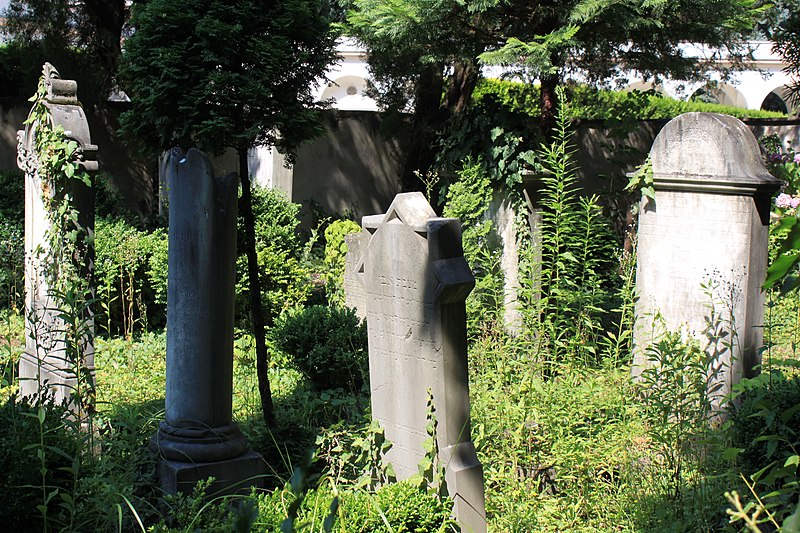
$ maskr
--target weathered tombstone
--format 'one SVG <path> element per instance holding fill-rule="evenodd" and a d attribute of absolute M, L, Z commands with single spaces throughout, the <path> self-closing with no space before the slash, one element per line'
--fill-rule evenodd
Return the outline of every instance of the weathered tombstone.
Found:
<path fill-rule="evenodd" d="M 79 230 L 68 260 L 85 285 L 84 289 L 91 293 L 93 278 L 94 193 L 92 187 L 77 179 L 52 180 L 40 174 L 39 154 L 35 152 L 35 135 L 41 125 L 34 121 L 18 132 L 18 167 L 25 172 L 25 267 L 26 345 L 19 364 L 20 395 L 32 397 L 42 393 L 52 396 L 56 402 L 69 401 L 80 380 L 94 376 L 93 321 L 89 308 L 83 309 L 83 330 L 78 339 L 70 338 L 66 331 L 65 323 L 59 316 L 63 303 L 55 293 L 52 285 L 63 266 L 50 248 L 51 214 L 48 207 L 51 199 L 58 200 L 69 194 L 72 206 L 78 211 L 77 225 Z M 80 169 L 91 173 L 97 170 L 97 147 L 92 144 L 86 116 L 77 98 L 77 83 L 72 80 L 62 80 L 53 65 L 45 64 L 42 70 L 47 91 L 43 106 L 47 107 L 49 124 L 53 127 L 61 126 L 67 139 L 75 141 L 79 147 L 73 156 Z"/>
<path fill-rule="evenodd" d="M 417 467 L 425 452 L 423 444 L 427 438 L 428 390 L 431 394 L 438 423 L 437 438 L 440 460 L 445 469 L 445 477 L 449 493 L 454 501 L 454 514 L 466 533 L 486 531 L 482 466 L 477 457 L 470 432 L 465 299 L 474 286 L 474 278 L 463 256 L 460 222 L 456 219 L 438 218 L 421 193 L 398 194 L 385 215 L 364 216 L 362 226 L 368 235 L 358 267 L 359 277 L 366 294 L 372 415 L 380 422 L 393 446 L 385 459 L 393 464 L 398 479 L 408 478 L 419 471 Z"/>
<path fill-rule="evenodd" d="M 196 482 L 214 476 L 212 491 L 237 492 L 259 483 L 265 467 L 262 457 L 249 449 L 245 439 L 232 419 L 234 290 L 235 274 L 237 204 L 238 181 L 235 173 L 215 179 L 208 157 L 194 148 L 185 154 L 179 149 L 173 149 L 168 156 L 167 171 L 169 178 L 169 235 L 166 392 L 165 418 L 151 442 L 162 457 L 159 469 L 161 486 L 166 492 L 190 491 Z"/>
<path fill-rule="evenodd" d="M 366 294 L 362 284 L 358 277 L 358 264 L 363 254 L 363 249 L 369 238 L 369 232 L 364 231 L 357 233 L 345 234 L 344 239 L 348 250 L 345 259 L 345 267 L 343 277 L 343 287 L 345 295 L 345 305 L 355 310 L 356 314 L 360 320 L 366 320 Z"/>
<path fill-rule="evenodd" d="M 734 117 L 708 113 L 688 113 L 671 120 L 658 135 L 650 151 L 656 201 L 642 200 L 638 229 L 638 245 L 636 325 L 634 329 L 634 376 L 638 377 L 648 364 L 645 349 L 653 340 L 655 314 L 659 312 L 667 329 L 677 330 L 684 326 L 706 346 L 709 310 L 713 297 L 716 306 L 718 333 L 711 342 L 719 343 L 719 333 L 727 332 L 721 343 L 733 342 L 733 349 L 722 347 L 717 361 L 710 362 L 708 369 L 713 408 L 719 409 L 721 399 L 742 376 L 752 376 L 756 365 L 760 364 L 764 302 L 761 289 L 767 266 L 768 230 L 771 196 L 780 187 L 780 181 L 770 175 L 764 167 L 756 140 L 744 124 Z"/>

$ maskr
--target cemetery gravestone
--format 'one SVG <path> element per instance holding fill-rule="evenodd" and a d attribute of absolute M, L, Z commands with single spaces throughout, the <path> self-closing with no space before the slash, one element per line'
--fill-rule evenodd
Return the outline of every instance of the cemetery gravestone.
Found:
<path fill-rule="evenodd" d="M 417 466 L 423 457 L 428 419 L 428 390 L 432 395 L 436 418 L 439 459 L 444 467 L 448 491 L 454 502 L 454 514 L 465 532 L 486 532 L 482 465 L 478 460 L 470 432 L 465 299 L 474 286 L 474 278 L 463 256 L 460 221 L 438 217 L 420 192 L 396 195 L 386 214 L 363 217 L 363 253 L 357 267 L 358 277 L 364 289 L 369 341 L 369 359 L 372 414 L 381 424 L 393 445 L 385 459 L 393 465 L 398 478 L 408 478 L 418 472 Z"/>
<path fill-rule="evenodd" d="M 722 326 L 712 340 L 720 353 L 716 361 L 709 362 L 709 387 L 713 408 L 719 409 L 721 399 L 742 376 L 751 377 L 760 361 L 764 305 L 764 296 L 761 290 L 767 268 L 768 228 L 771 197 L 782 184 L 765 170 L 757 142 L 745 125 L 734 117 L 708 113 L 688 113 L 671 120 L 658 135 L 650 151 L 655 192 L 655 201 L 643 198 L 639 216 L 636 323 L 634 330 L 634 377 L 639 376 L 648 363 L 645 351 L 658 333 L 658 324 L 654 322 L 656 312 L 663 316 L 663 326 L 673 331 L 685 326 L 705 347 L 710 342 L 706 335 L 712 298 Z M 719 333 L 725 331 L 728 335 L 720 339 Z"/>
<path fill-rule="evenodd" d="M 179 149 L 172 149 L 165 164 L 169 178 L 169 234 L 166 391 L 165 418 L 151 442 L 162 458 L 159 469 L 162 488 L 167 492 L 190 491 L 196 482 L 212 476 L 216 479 L 210 491 L 238 492 L 260 483 L 260 477 L 265 471 L 262 457 L 248 448 L 245 439 L 232 419 L 233 355 L 237 202 L 238 182 L 235 173 L 215 179 L 210 160 L 201 152 L 193 148 L 185 154 Z"/>
<path fill-rule="evenodd" d="M 347 246 L 347 253 L 345 257 L 345 266 L 343 278 L 343 287 L 345 295 L 345 305 L 355 310 L 356 314 L 360 320 L 366 320 L 366 295 L 359 279 L 357 270 L 359 261 L 363 254 L 363 248 L 365 244 L 369 239 L 369 234 L 365 229 L 360 232 L 345 235 L 344 239 Z"/>
<path fill-rule="evenodd" d="M 81 279 L 87 283 L 87 291 L 92 292 L 94 252 L 91 244 L 94 231 L 94 193 L 92 187 L 77 179 L 56 179 L 41 174 L 39 154 L 35 150 L 36 132 L 41 125 L 33 121 L 18 133 L 18 165 L 25 175 L 25 267 L 26 345 L 19 364 L 20 395 L 32 397 L 44 392 L 52 395 L 56 402 L 69 401 L 72 392 L 78 385 L 79 373 L 94 378 L 93 321 L 89 310 L 84 310 L 84 328 L 80 339 L 68 339 L 64 320 L 58 316 L 62 304 L 52 285 L 58 275 L 59 260 L 50 249 L 49 233 L 52 229 L 52 215 L 49 211 L 49 201 L 69 195 L 72 205 L 78 212 L 77 225 L 80 230 L 69 260 Z M 76 142 L 78 147 L 73 157 L 80 170 L 92 173 L 98 169 L 96 146 L 91 144 L 90 132 L 84 111 L 77 98 L 77 83 L 72 80 L 62 80 L 53 65 L 45 64 L 43 70 L 46 93 L 44 104 L 48 112 L 50 126 L 63 128 L 65 138 Z M 69 342 L 77 345 L 68 349 Z"/>

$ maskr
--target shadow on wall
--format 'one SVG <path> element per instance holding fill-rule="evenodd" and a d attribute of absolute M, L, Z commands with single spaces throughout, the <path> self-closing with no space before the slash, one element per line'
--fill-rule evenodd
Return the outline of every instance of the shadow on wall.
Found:
<path fill-rule="evenodd" d="M 292 200 L 305 206 L 302 225 L 308 227 L 313 223 L 309 209 L 312 199 L 326 215 L 352 212 L 359 223 L 362 216 L 385 212 L 397 193 L 401 190 L 400 180 L 402 141 L 400 137 L 388 138 L 382 134 L 380 114 L 372 112 L 340 111 L 326 114 L 325 119 L 327 132 L 315 140 L 300 147 L 293 170 Z"/>
<path fill-rule="evenodd" d="M 143 216 L 150 214 L 155 206 L 155 200 L 153 186 L 154 178 L 157 174 L 157 160 L 150 165 L 135 156 L 114 133 L 119 127 L 119 116 L 125 109 L 127 104 L 120 102 L 108 102 L 108 107 L 102 109 L 95 106 L 86 110 L 93 142 L 98 148 L 99 171 L 108 178 L 113 186 L 121 195 L 129 209 Z"/>
<path fill-rule="evenodd" d="M 575 142 L 576 146 L 575 161 L 578 166 L 578 176 L 583 194 L 598 194 L 610 189 L 621 190 L 629 180 L 624 174 L 633 170 L 645 160 L 656 137 L 670 119 L 661 120 L 642 120 L 630 131 L 622 133 L 618 130 L 609 129 L 603 120 L 580 120 L 576 126 Z M 785 147 L 789 142 L 796 149 L 800 148 L 800 119 L 748 119 L 743 121 L 758 141 L 765 135 L 776 134 L 783 140 Z M 616 180 L 609 188 L 608 179 Z"/>
<path fill-rule="evenodd" d="M 322 212 L 322 216 L 351 212 L 359 223 L 362 216 L 386 212 L 395 195 L 401 191 L 400 176 L 404 139 L 402 131 L 390 139 L 381 132 L 381 113 L 339 110 L 325 113 L 326 133 L 299 148 L 295 165 L 290 170 L 271 160 L 273 186 L 291 193 L 291 200 L 303 205 L 302 226 L 307 229 L 313 224 L 312 201 Z M 580 120 L 576 124 L 576 162 L 579 168 L 578 175 L 584 194 L 598 193 L 609 188 L 608 178 L 614 176 L 613 190 L 620 190 L 627 182 L 624 173 L 632 170 L 644 160 L 656 136 L 668 120 L 645 120 L 624 135 L 615 137 L 604 122 Z M 153 179 L 157 172 L 157 161 L 146 162 L 136 159 L 114 134 L 118 124 L 118 117 L 128 104 L 110 101 L 107 113 L 101 115 L 94 109 L 86 108 L 93 143 L 99 146 L 100 172 L 108 176 L 130 209 L 144 215 L 155 209 Z M 29 103 L 22 100 L 0 101 L 0 169 L 16 169 L 16 135 L 28 113 Z M 750 119 L 745 122 L 757 138 L 773 133 L 800 148 L 800 119 Z M 235 170 L 237 160 L 230 156 L 219 160 L 226 165 L 225 171 Z M 258 174 L 266 161 L 251 157 L 251 170 Z"/>

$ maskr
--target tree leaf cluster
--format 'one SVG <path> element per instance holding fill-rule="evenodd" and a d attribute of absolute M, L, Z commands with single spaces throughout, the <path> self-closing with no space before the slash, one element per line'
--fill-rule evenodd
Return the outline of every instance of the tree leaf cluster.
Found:
<path fill-rule="evenodd" d="M 312 82 L 321 77 L 334 58 L 334 38 L 321 3 L 316 0 L 289 0 L 277 3 L 254 0 L 223 2 L 215 0 L 188 1 L 153 0 L 135 7 L 131 21 L 134 32 L 126 41 L 121 73 L 132 102 L 131 110 L 121 116 L 122 132 L 145 149 L 159 151 L 174 146 L 196 146 L 211 153 L 221 153 L 226 147 L 243 148 L 259 145 L 277 146 L 289 152 L 296 146 L 319 131 L 318 111 L 322 106 L 314 102 Z"/>
<path fill-rule="evenodd" d="M 116 82 L 116 72 L 121 50 L 121 37 L 125 32 L 130 9 L 125 0 L 11 0 L 4 14 L 6 23 L 2 30 L 4 34 L 12 38 L 12 46 L 6 55 L 9 72 L 18 72 L 23 76 L 14 80 L 20 94 L 28 94 L 34 90 L 38 72 L 33 72 L 28 65 L 33 65 L 35 70 L 45 61 L 58 65 L 64 78 L 77 80 L 82 89 L 81 100 L 86 104 L 105 101 Z"/>

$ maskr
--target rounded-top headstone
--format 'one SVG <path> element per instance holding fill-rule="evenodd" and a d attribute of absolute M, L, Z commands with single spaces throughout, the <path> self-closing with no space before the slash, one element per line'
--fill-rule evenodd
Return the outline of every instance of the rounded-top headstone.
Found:
<path fill-rule="evenodd" d="M 650 154 L 656 188 L 663 190 L 690 190 L 732 194 L 753 194 L 773 191 L 780 185 L 780 181 L 770 175 L 764 165 L 758 144 L 749 129 L 737 118 L 721 114 L 692 112 L 681 115 L 672 120 L 663 128 L 654 141 Z"/>

